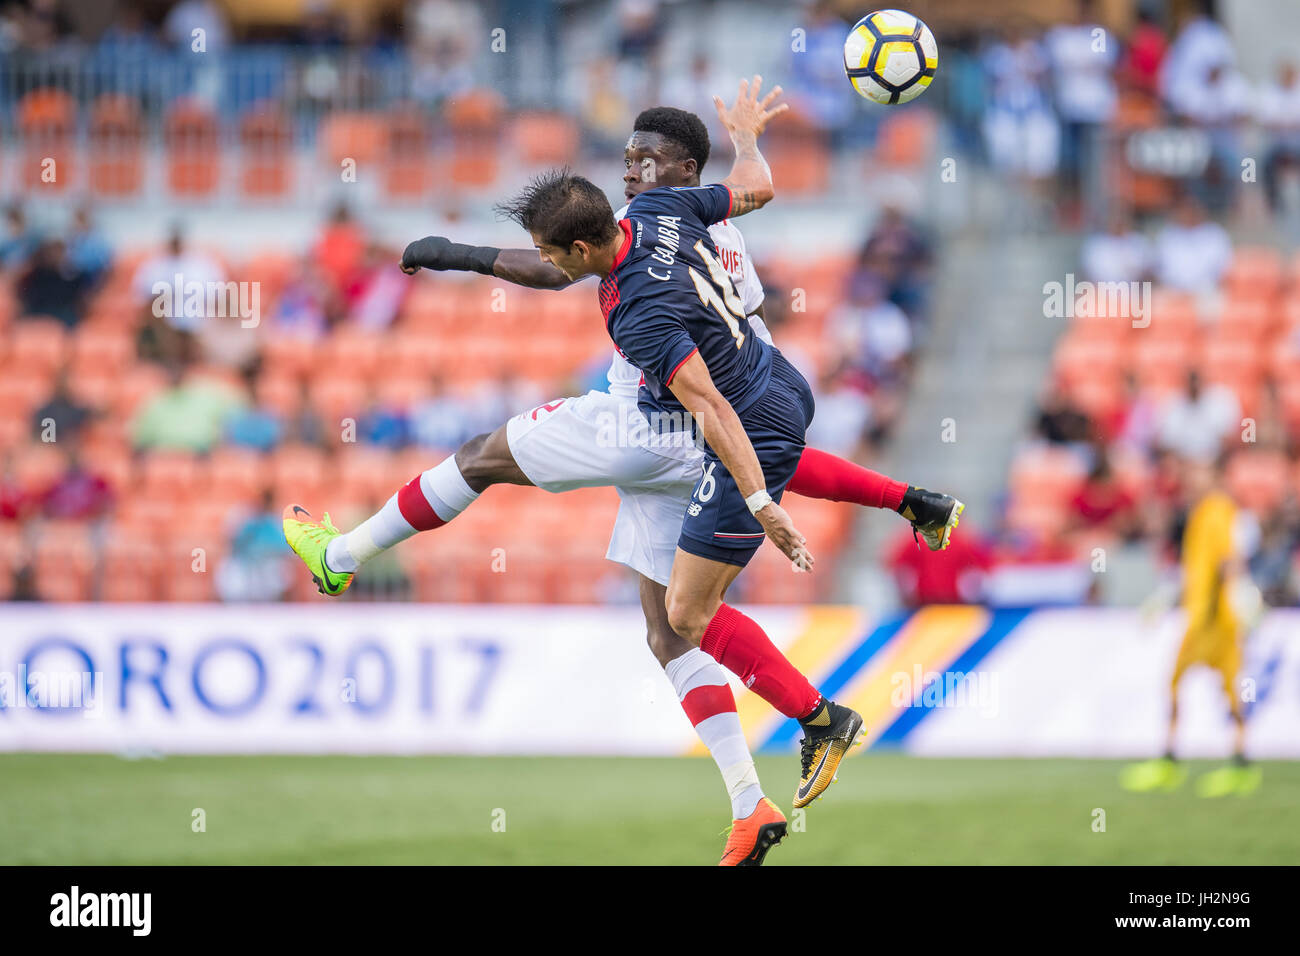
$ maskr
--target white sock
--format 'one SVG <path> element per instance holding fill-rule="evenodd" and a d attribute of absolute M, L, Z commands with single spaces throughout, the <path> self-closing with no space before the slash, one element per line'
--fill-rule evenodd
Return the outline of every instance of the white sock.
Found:
<path fill-rule="evenodd" d="M 433 468 L 425 471 L 390 498 L 380 510 L 351 531 L 338 536 L 327 545 L 325 562 L 332 571 L 343 573 L 355 572 L 361 565 L 383 551 L 423 530 L 431 530 L 448 522 L 467 508 L 480 495 L 468 486 L 452 455 Z"/>
<path fill-rule="evenodd" d="M 697 733 L 710 752 L 723 777 L 731 803 L 734 820 L 750 816 L 764 796 L 738 716 L 725 673 L 713 658 L 698 648 L 694 648 L 668 663 L 665 670 Z M 727 690 L 721 706 L 716 708 L 694 704 L 688 709 L 685 698 L 697 688 L 721 686 Z"/>

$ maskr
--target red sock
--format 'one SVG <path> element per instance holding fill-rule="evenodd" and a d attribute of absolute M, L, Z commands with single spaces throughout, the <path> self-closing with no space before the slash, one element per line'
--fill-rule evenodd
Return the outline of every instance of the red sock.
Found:
<path fill-rule="evenodd" d="M 701 641 L 701 649 L 741 678 L 742 682 L 784 715 L 797 718 L 809 715 L 821 699 L 819 693 L 773 644 L 756 622 L 724 603 L 709 624 Z"/>
<path fill-rule="evenodd" d="M 787 490 L 805 497 L 852 502 L 860 506 L 896 510 L 900 506 L 908 485 L 840 458 L 810 447 L 805 447 L 794 475 L 787 485 Z"/>

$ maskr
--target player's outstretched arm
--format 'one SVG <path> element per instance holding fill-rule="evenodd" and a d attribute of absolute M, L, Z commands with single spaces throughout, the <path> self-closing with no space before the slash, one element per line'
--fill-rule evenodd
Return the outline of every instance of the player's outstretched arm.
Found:
<path fill-rule="evenodd" d="M 696 352 L 680 367 L 669 384 L 671 391 L 694 418 L 702 434 L 733 478 L 769 539 L 790 559 L 805 570 L 811 570 L 815 561 L 805 545 L 806 539 L 795 527 L 787 513 L 768 496 L 760 463 L 741 422 L 730 404 L 717 389 L 702 358 Z"/>
<path fill-rule="evenodd" d="M 472 246 L 453 242 L 442 236 L 429 236 L 410 243 L 405 249 L 400 264 L 402 271 L 413 275 L 422 268 L 438 271 L 471 271 L 493 276 L 521 286 L 540 289 L 563 289 L 572 283 L 559 268 L 541 260 L 537 249 L 502 249 L 486 246 Z"/>
<path fill-rule="evenodd" d="M 783 90 L 778 85 L 759 101 L 762 77 L 756 74 L 751 81 L 741 80 L 736 99 L 731 107 L 726 107 L 720 97 L 713 97 L 719 118 L 730 135 L 736 154 L 732 169 L 723 182 L 732 192 L 731 216 L 739 216 L 763 206 L 775 196 L 770 168 L 758 149 L 757 140 L 771 119 L 789 108 L 783 103 L 772 106 Z"/>

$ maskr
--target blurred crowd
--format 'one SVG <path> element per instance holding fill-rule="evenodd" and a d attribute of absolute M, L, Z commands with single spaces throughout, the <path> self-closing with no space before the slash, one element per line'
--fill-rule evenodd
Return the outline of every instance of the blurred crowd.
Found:
<path fill-rule="evenodd" d="M 1106 167 L 1107 133 L 1162 126 L 1196 133 L 1203 153 L 1188 181 L 1202 203 L 1218 214 L 1231 208 L 1241 178 L 1243 157 L 1258 157 L 1257 173 L 1275 210 L 1283 200 L 1281 185 L 1300 172 L 1300 75 L 1293 57 L 1271 64 L 1272 75 L 1254 86 L 1241 73 L 1232 39 L 1216 15 L 1213 0 L 1197 0 L 1177 26 L 1163 23 L 1153 4 L 1137 4 L 1136 21 L 1126 37 L 1116 36 L 1101 25 L 1096 0 L 1077 0 L 1073 20 L 1043 29 L 1015 21 L 1001 37 L 950 37 L 946 43 L 944 68 L 950 78 L 948 112 L 960 142 L 1001 170 L 1053 191 L 1067 222 L 1085 219 L 1088 210 L 1080 201 L 1113 194 L 1113 186 L 1098 181 Z"/>
<path fill-rule="evenodd" d="M 485 280 L 441 277 L 413 280 L 396 268 L 399 252 L 378 242 L 345 204 L 331 209 L 306 251 L 282 254 L 274 266 L 261 257 L 236 263 L 196 242 L 177 224 L 159 249 L 115 248 L 98 229 L 91 206 L 77 206 L 60 229 L 35 229 L 17 203 L 7 208 L 0 248 L 0 288 L 12 302 L 8 329 L 0 333 L 0 347 L 31 332 L 50 333 L 59 362 L 48 377 L 27 368 L 40 394 L 18 396 L 27 426 L 0 452 L 0 521 L 36 541 L 45 522 L 114 523 L 141 504 L 141 490 L 131 482 L 154 456 L 178 455 L 204 464 L 227 452 L 248 452 L 257 507 L 232 508 L 227 517 L 216 594 L 230 600 L 280 598 L 288 590 L 278 526 L 276 453 L 315 450 L 336 464 L 340 442 L 423 468 L 523 410 L 554 396 L 604 387 L 610 349 L 588 293 L 537 293 L 534 297 L 563 296 L 571 325 L 555 331 L 554 341 L 504 342 L 492 323 L 527 321 L 535 306 L 491 318 Z M 819 411 L 814 443 L 863 461 L 888 437 L 908 384 L 915 342 L 922 337 L 929 291 L 929 240 L 899 209 L 883 210 L 851 262 L 827 262 L 827 285 L 847 294 L 824 293 L 810 311 L 795 305 L 779 268 L 760 261 L 756 269 L 767 286 L 766 314 L 780 344 L 790 332 L 790 352 L 817 383 Z M 255 328 L 244 327 L 238 314 L 217 316 L 185 290 L 238 285 L 257 274 L 261 313 Z M 561 363 L 524 368 L 497 360 L 498 345 L 544 358 L 559 347 Z M 398 563 L 366 576 L 390 598 L 409 587 Z M 12 567 L 14 596 L 34 596 L 26 562 Z M 57 449 L 61 465 L 47 472 L 36 467 L 35 448 Z M 460 350 L 489 347 L 481 367 Z M 20 360 L 16 346 L 0 362 L 10 370 Z M 88 433 L 95 453 L 82 454 Z M 382 350 L 362 357 L 351 349 Z"/>
<path fill-rule="evenodd" d="M 734 16 L 743 7 L 723 1 L 685 9 L 664 0 L 615 0 L 606 4 L 566 5 L 549 0 L 502 0 L 485 4 L 462 0 L 410 0 L 404 4 L 308 5 L 296 19 L 244 17 L 235 25 L 217 0 L 188 0 L 170 5 L 118 0 L 97 17 L 61 0 L 14 0 L 0 7 L 0 48 L 15 70 L 0 86 L 0 95 L 14 98 L 66 71 L 70 88 L 129 93 L 150 105 L 182 93 L 234 112 L 274 99 L 300 110 L 381 108 L 400 101 L 435 109 L 477 90 L 493 90 L 514 108 L 558 109 L 579 120 L 584 148 L 602 153 L 620 148 L 630 121 L 645 104 L 665 101 L 704 116 L 721 150 L 727 145 L 714 116 L 712 96 L 731 87 L 740 73 L 767 69 L 784 81 L 793 111 L 784 123 L 806 138 L 841 152 L 873 144 L 890 114 L 846 94 L 841 52 L 848 22 L 839 3 L 811 0 L 785 16 L 795 27 L 777 50 L 759 36 L 765 25 Z M 1300 169 L 1300 72 L 1293 57 L 1268 65 L 1272 75 L 1253 84 L 1242 75 L 1232 39 L 1216 17 L 1214 0 L 1194 0 L 1176 22 L 1164 5 L 1136 3 L 1132 24 L 1122 36 L 1104 27 L 1096 0 L 1076 0 L 1071 18 L 1044 28 L 1014 13 L 989 19 L 977 29 L 945 28 L 940 80 L 924 102 L 941 110 L 957 148 L 1022 181 L 1043 203 L 1058 204 L 1066 223 L 1083 222 L 1099 200 L 1123 187 L 1101 175 L 1119 132 L 1168 127 L 1194 134 L 1191 184 L 1212 213 L 1230 209 L 1245 155 L 1258 160 L 1257 175 L 1273 205 L 1290 204 Z M 725 47 L 702 43 L 701 21 L 727 20 L 739 39 Z M 191 46 L 201 30 L 206 54 L 197 73 Z"/>

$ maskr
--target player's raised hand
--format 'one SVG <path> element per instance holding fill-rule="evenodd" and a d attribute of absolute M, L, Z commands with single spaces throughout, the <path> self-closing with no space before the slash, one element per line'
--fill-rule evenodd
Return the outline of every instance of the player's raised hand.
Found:
<path fill-rule="evenodd" d="M 762 82 L 761 75 L 755 75 L 751 81 L 741 79 L 736 99 L 731 107 L 727 107 L 720 97 L 715 96 L 714 101 L 720 120 L 730 134 L 749 132 L 756 137 L 762 134 L 770 120 L 788 109 L 788 103 L 775 104 L 783 89 L 778 85 L 759 101 Z"/>
<path fill-rule="evenodd" d="M 790 517 L 774 500 L 765 506 L 755 514 L 768 537 L 801 571 L 812 571 L 814 563 L 814 558 L 806 546 L 806 539 L 795 527 Z"/>

